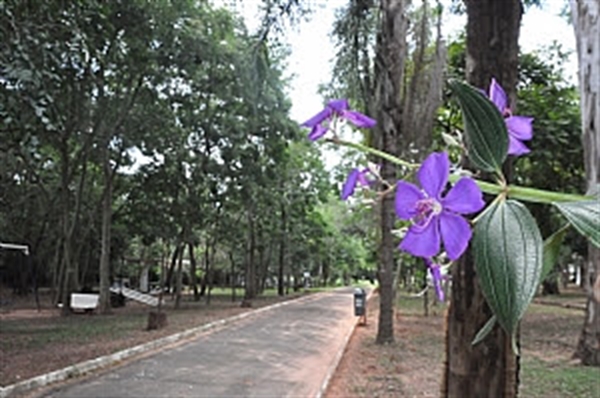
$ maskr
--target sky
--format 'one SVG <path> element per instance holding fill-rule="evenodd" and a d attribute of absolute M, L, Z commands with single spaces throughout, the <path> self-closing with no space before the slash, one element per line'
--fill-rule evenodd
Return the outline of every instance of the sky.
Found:
<path fill-rule="evenodd" d="M 288 71 L 293 77 L 289 92 L 293 104 L 290 117 L 299 122 L 303 122 L 319 110 L 323 100 L 318 93 L 319 84 L 330 81 L 331 61 L 335 54 L 335 48 L 329 36 L 335 17 L 335 10 L 345 5 L 348 0 L 311 0 L 315 12 L 305 21 L 287 31 L 286 39 L 292 49 L 288 64 Z M 528 52 L 551 44 L 554 40 L 563 45 L 564 49 L 574 51 L 565 71 L 570 78 L 576 79 L 577 66 L 575 52 L 575 39 L 573 29 L 564 18 L 559 16 L 565 0 L 546 0 L 542 8 L 534 7 L 527 9 L 523 17 L 520 38 L 520 45 L 523 50 Z M 261 0 L 244 0 L 238 3 L 238 9 L 244 16 L 247 25 L 252 32 L 258 25 L 257 6 Z M 466 23 L 466 15 L 457 16 L 445 11 L 442 30 L 445 38 L 452 38 Z M 449 4 L 450 0 L 443 0 L 442 3 Z"/>
<path fill-rule="evenodd" d="M 289 95 L 292 101 L 291 117 L 300 124 L 322 109 L 323 100 L 318 92 L 319 85 L 330 81 L 332 61 L 336 52 L 330 35 L 335 17 L 335 10 L 347 4 L 347 0 L 309 0 L 314 10 L 307 20 L 294 27 L 288 28 L 285 39 L 290 44 L 291 52 L 288 62 L 288 73 L 292 78 L 289 90 Z M 564 17 L 559 16 L 565 0 L 546 0 L 542 8 L 534 7 L 527 9 L 523 17 L 520 35 L 520 47 L 527 52 L 550 45 L 554 40 L 563 45 L 563 50 L 573 51 L 565 68 L 566 76 L 575 81 L 577 72 L 577 63 L 575 51 L 575 38 L 573 29 Z M 466 15 L 460 16 L 452 15 L 447 11 L 450 0 L 441 0 L 445 8 L 442 29 L 445 38 L 452 38 L 466 25 Z M 242 14 L 250 31 L 254 31 L 258 26 L 259 19 L 258 8 L 261 0 L 242 0 L 237 2 L 237 11 Z M 326 154 L 327 169 L 332 167 L 331 161 L 339 161 Z M 214 0 L 217 5 L 228 0 Z"/>

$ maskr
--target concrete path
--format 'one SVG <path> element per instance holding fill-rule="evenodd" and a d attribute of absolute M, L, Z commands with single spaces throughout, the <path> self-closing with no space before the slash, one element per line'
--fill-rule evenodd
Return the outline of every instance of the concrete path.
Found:
<path fill-rule="evenodd" d="M 117 368 L 45 392 L 42 396 L 47 397 L 211 397 L 312 397 L 319 396 L 325 381 L 331 374 L 357 320 L 353 313 L 353 290 L 349 287 L 330 293 L 318 293 L 253 315 L 173 348 L 128 363 Z"/>

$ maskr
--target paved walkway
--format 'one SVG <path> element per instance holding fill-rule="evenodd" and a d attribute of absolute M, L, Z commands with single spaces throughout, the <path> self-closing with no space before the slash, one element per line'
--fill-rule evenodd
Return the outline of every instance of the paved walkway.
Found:
<path fill-rule="evenodd" d="M 330 374 L 356 320 L 353 314 L 353 297 L 351 288 L 344 288 L 331 293 L 318 293 L 256 314 L 217 330 L 200 336 L 186 343 L 131 362 L 98 375 L 89 377 L 43 393 L 45 397 L 208 397 L 317 397 L 325 380 Z"/>

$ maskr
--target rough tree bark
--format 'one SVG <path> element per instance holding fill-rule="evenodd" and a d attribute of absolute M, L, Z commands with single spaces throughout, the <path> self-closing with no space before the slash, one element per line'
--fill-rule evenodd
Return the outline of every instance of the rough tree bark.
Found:
<path fill-rule="evenodd" d="M 188 247 L 190 259 L 190 279 L 191 287 L 193 291 L 194 299 L 196 302 L 200 300 L 200 296 L 198 288 L 197 274 L 197 263 L 194 251 L 195 247 L 193 242 L 188 242 Z"/>
<path fill-rule="evenodd" d="M 407 52 L 406 35 L 408 24 L 406 13 L 409 0 L 382 0 L 380 4 L 380 28 L 377 40 L 375 68 L 375 89 L 378 126 L 373 144 L 377 148 L 391 154 L 397 154 L 396 140 L 401 131 L 402 107 L 401 103 L 404 74 L 405 56 Z M 381 234 L 380 239 L 378 275 L 380 288 L 380 302 L 379 325 L 376 340 L 378 344 L 394 342 L 393 317 L 394 285 L 393 287 L 394 255 L 396 248 L 395 239 L 391 232 L 395 221 L 394 197 L 389 193 L 383 197 L 380 207 L 380 220 Z M 384 159 L 381 163 L 381 177 L 386 181 L 394 181 L 396 177 L 395 166 Z"/>
<path fill-rule="evenodd" d="M 588 189 L 600 184 L 600 35 L 600 0 L 571 0 L 571 8 L 577 43 L 577 50 L 579 62 L 579 82 L 585 167 Z M 585 318 L 575 355 L 584 365 L 600 366 L 600 249 L 588 244 L 587 273 L 589 290 Z"/>
<path fill-rule="evenodd" d="M 174 308 L 179 310 L 180 306 L 182 293 L 182 284 L 183 264 L 183 260 L 185 245 L 185 243 L 180 243 L 178 251 L 180 255 L 178 260 L 177 267 L 176 275 L 175 290 L 175 299 Z"/>
<path fill-rule="evenodd" d="M 256 247 L 255 236 L 256 231 L 255 230 L 254 215 L 252 209 L 247 209 L 248 234 L 248 238 L 246 250 L 245 269 L 245 291 L 243 300 L 241 304 L 242 307 L 252 307 L 252 301 L 256 296 L 256 269 L 254 253 Z"/>
<path fill-rule="evenodd" d="M 280 220 L 281 222 L 280 227 L 279 258 L 277 282 L 278 284 L 278 295 L 283 297 L 285 293 L 284 288 L 284 267 L 286 248 L 286 214 L 285 205 L 282 203 L 280 207 Z"/>
<path fill-rule="evenodd" d="M 491 312 L 482 294 L 476 277 L 473 259 L 469 250 L 452 268 L 452 290 L 446 337 L 446 358 L 442 396 L 447 397 L 467 397 L 471 398 L 504 397 L 516 397 L 518 390 L 518 379 L 519 363 L 510 346 L 510 339 L 500 327 L 496 326 L 493 332 L 480 344 L 472 347 L 471 342 L 478 331 L 491 316 Z M 518 75 L 518 40 L 523 9 L 520 0 L 465 0 L 468 15 L 467 30 L 467 81 L 476 87 L 487 88 L 492 77 L 495 77 L 504 88 L 514 105 L 516 95 L 515 91 Z"/>
<path fill-rule="evenodd" d="M 113 175 L 109 157 L 110 157 L 108 149 L 106 147 L 105 152 L 105 158 L 103 166 L 105 187 L 102 202 L 102 220 L 101 243 L 101 254 L 99 270 L 100 282 L 100 295 L 99 299 L 98 312 L 102 314 L 108 314 L 111 312 L 110 293 L 110 267 L 111 237 L 112 205 Z"/>

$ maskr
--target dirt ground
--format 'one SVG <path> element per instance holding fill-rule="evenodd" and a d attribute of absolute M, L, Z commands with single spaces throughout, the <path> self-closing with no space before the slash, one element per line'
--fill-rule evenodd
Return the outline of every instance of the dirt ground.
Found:
<path fill-rule="evenodd" d="M 376 294 L 368 303 L 369 322 L 367 326 L 357 327 L 325 394 L 325 398 L 384 397 L 436 397 L 440 395 L 444 358 L 445 306 L 435 307 L 427 317 L 423 316 L 422 300 L 402 297 L 395 318 L 395 343 L 385 346 L 376 345 L 379 298 Z M 594 376 L 595 369 L 586 368 L 581 379 L 570 376 L 584 368 L 572 359 L 584 314 L 581 309 L 585 300 L 580 291 L 570 297 L 569 293 L 549 299 L 544 299 L 531 306 L 523 320 L 521 329 L 522 369 L 520 376 L 520 397 L 600 397 L 600 379 Z M 564 372 L 553 379 L 543 376 L 552 372 Z M 582 386 L 582 392 L 574 393 L 573 386 Z"/>
<path fill-rule="evenodd" d="M 346 398 L 359 397 L 435 397 L 439 395 L 439 383 L 441 379 L 443 354 L 443 315 L 442 310 L 427 317 L 414 315 L 401 315 L 400 311 L 396 311 L 395 326 L 395 342 L 389 345 L 381 346 L 375 344 L 378 319 L 379 295 L 374 295 L 368 303 L 368 326 L 357 326 L 339 366 L 325 395 L 327 398 L 340 397 Z"/>

